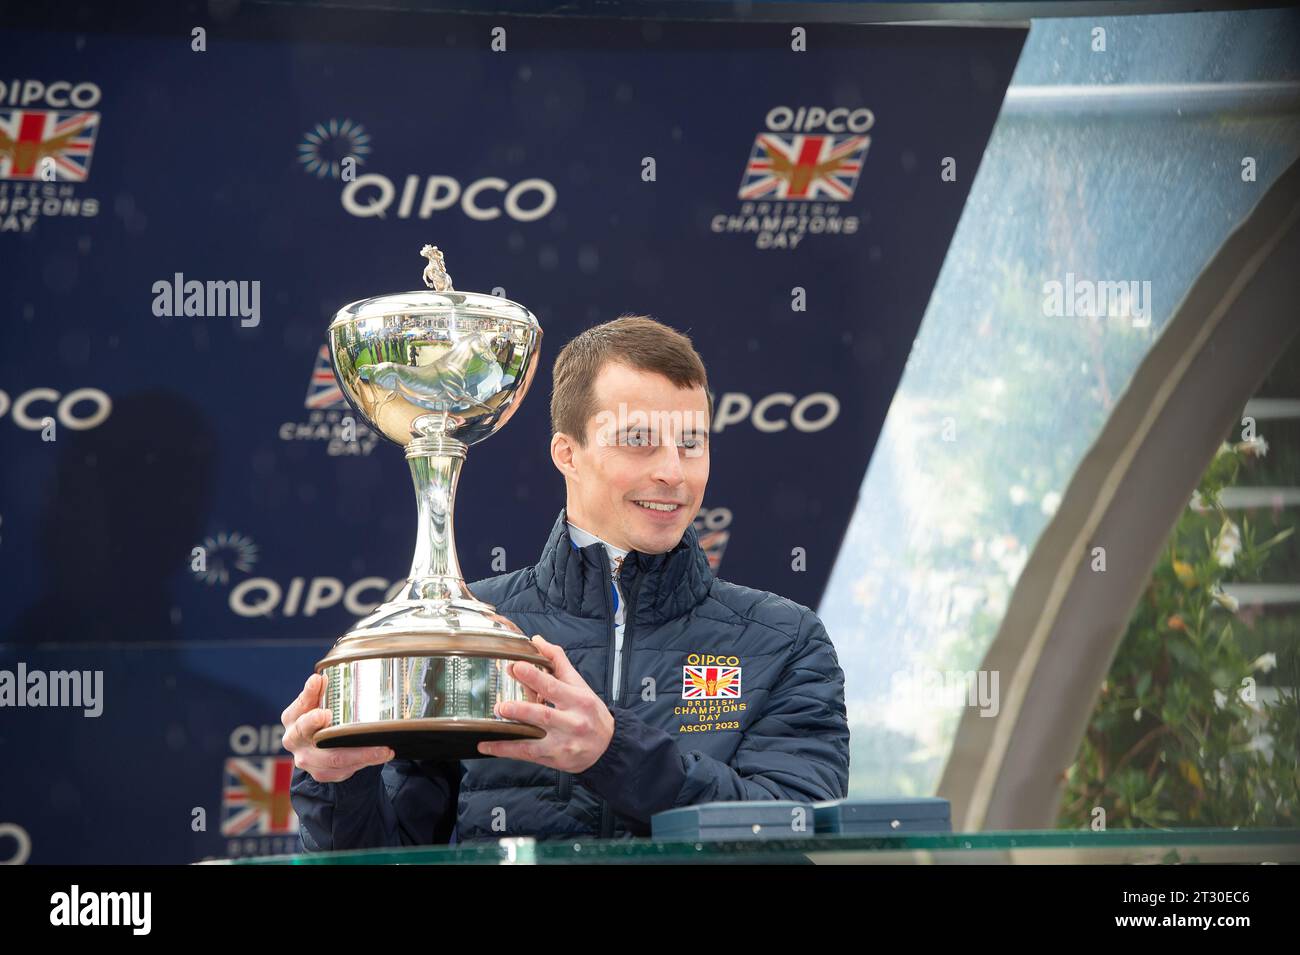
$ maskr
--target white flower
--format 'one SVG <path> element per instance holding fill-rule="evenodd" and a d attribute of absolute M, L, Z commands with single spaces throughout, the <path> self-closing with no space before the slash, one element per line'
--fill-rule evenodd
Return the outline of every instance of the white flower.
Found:
<path fill-rule="evenodd" d="M 1040 505 L 1042 513 L 1049 516 L 1055 513 L 1061 502 L 1061 494 L 1055 491 L 1051 491 L 1044 495 Z"/>
<path fill-rule="evenodd" d="M 1227 697 L 1225 693 L 1218 689 L 1214 689 L 1213 694 L 1214 700 L 1216 707 L 1221 709 L 1226 707 Z"/>
<path fill-rule="evenodd" d="M 1222 567 L 1232 567 L 1235 562 L 1235 556 L 1241 548 L 1240 530 L 1236 524 L 1229 519 L 1225 519 L 1215 544 L 1215 560 Z"/>
<path fill-rule="evenodd" d="M 1239 608 L 1239 601 L 1234 597 L 1226 593 L 1216 584 L 1211 593 L 1211 597 L 1218 603 L 1230 612 L 1236 613 Z"/>
<path fill-rule="evenodd" d="M 1261 435 L 1241 442 L 1235 446 L 1236 450 L 1251 455 L 1262 457 L 1266 456 L 1268 449 L 1267 443 Z"/>
<path fill-rule="evenodd" d="M 1259 670 L 1266 673 L 1275 668 L 1277 661 L 1275 652 L 1262 653 L 1251 665 L 1251 670 Z"/>
<path fill-rule="evenodd" d="M 1208 509 L 1199 491 L 1194 489 L 1189 503 L 1189 507 L 1196 512 L 1203 512 Z"/>

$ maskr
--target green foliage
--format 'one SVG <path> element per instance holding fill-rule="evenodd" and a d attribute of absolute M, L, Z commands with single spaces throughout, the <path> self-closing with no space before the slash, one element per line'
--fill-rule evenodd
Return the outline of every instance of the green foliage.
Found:
<path fill-rule="evenodd" d="M 1222 591 L 1221 583 L 1258 582 L 1270 551 L 1292 535 L 1294 527 L 1286 527 L 1264 540 L 1247 517 L 1238 526 L 1219 502 L 1220 495 L 1265 449 L 1258 442 L 1223 445 L 1201 480 L 1197 496 L 1177 524 L 1134 613 L 1101 692 L 1075 764 L 1066 772 L 1066 791 L 1059 822 L 1062 827 L 1089 827 L 1094 807 L 1103 807 L 1108 828 L 1188 826 L 1295 826 L 1300 802 L 1300 702 L 1296 691 L 1300 678 L 1295 640 L 1273 645 L 1275 652 L 1252 655 L 1254 615 L 1240 614 L 1236 601 Z"/>

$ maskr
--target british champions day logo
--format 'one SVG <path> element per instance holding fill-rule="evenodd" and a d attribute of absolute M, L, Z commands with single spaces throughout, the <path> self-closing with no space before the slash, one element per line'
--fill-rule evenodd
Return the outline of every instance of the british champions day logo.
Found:
<path fill-rule="evenodd" d="M 732 521 L 732 513 L 728 507 L 711 508 L 701 507 L 693 523 L 695 527 L 699 543 L 705 553 L 711 570 L 716 576 L 730 536 L 729 527 Z"/>
<path fill-rule="evenodd" d="M 686 658 L 682 671 L 681 703 L 674 708 L 674 717 L 679 718 L 678 733 L 691 733 L 741 730 L 748 704 L 742 700 L 742 669 L 740 657 L 732 655 L 691 653 Z"/>
<path fill-rule="evenodd" d="M 226 855 L 230 857 L 281 854 L 296 851 L 299 821 L 292 807 L 290 789 L 294 767 L 293 757 L 282 754 L 283 727 L 276 725 L 248 725 L 237 726 L 230 734 L 231 755 L 225 760 L 220 833 L 226 841 Z"/>
<path fill-rule="evenodd" d="M 79 197 L 71 184 L 87 182 L 101 114 L 90 110 L 101 98 L 101 90 L 93 83 L 56 82 L 47 85 L 37 80 L 0 81 L 0 232 L 30 232 L 40 219 L 62 216 L 91 217 L 99 213 L 98 199 Z"/>
<path fill-rule="evenodd" d="M 857 215 L 843 215 L 839 205 L 853 200 L 871 141 L 867 133 L 874 125 L 874 113 L 865 109 L 777 106 L 766 117 L 767 130 L 756 135 L 738 190 L 739 208 L 735 213 L 718 213 L 711 219 L 711 230 L 718 234 L 753 234 L 757 249 L 793 249 L 809 234 L 856 234 L 861 222 Z"/>
<path fill-rule="evenodd" d="M 378 435 L 358 419 L 345 399 L 334 374 L 328 346 L 320 345 L 310 379 L 304 405 L 309 413 L 305 421 L 287 421 L 280 426 L 279 436 L 282 441 L 327 441 L 327 452 L 330 456 L 369 455 L 379 441 Z"/>

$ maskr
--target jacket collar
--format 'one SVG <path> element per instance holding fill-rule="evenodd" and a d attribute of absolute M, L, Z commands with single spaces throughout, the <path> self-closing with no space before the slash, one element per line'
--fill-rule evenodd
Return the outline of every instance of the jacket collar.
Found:
<path fill-rule="evenodd" d="M 692 523 L 675 547 L 665 554 L 644 554 L 634 550 L 629 552 L 621 567 L 620 584 L 629 601 L 634 590 L 636 595 L 633 611 L 636 625 L 653 625 L 686 614 L 705 599 L 712 584 L 713 575 Z M 535 569 L 537 582 L 548 603 L 568 613 L 585 617 L 603 617 L 609 612 L 608 591 L 609 570 L 608 555 L 603 544 L 597 542 L 578 548 L 570 536 L 565 508 L 561 508 Z"/>

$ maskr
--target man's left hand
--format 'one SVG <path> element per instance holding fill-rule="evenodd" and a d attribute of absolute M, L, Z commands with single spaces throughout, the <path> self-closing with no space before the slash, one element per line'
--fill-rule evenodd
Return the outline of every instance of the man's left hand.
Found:
<path fill-rule="evenodd" d="M 603 701 L 593 692 L 569 661 L 562 648 L 537 635 L 532 638 L 533 645 L 555 666 L 554 676 L 532 664 L 518 661 L 511 665 L 511 674 L 530 691 L 533 698 L 554 703 L 553 707 L 541 702 L 506 701 L 497 704 L 496 713 L 501 717 L 537 726 L 545 730 L 547 735 L 537 740 L 482 742 L 477 745 L 481 754 L 529 761 L 570 773 L 580 773 L 594 765 L 607 749 L 614 732 L 614 717 Z"/>

